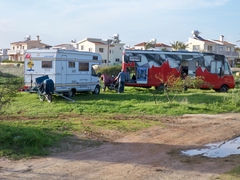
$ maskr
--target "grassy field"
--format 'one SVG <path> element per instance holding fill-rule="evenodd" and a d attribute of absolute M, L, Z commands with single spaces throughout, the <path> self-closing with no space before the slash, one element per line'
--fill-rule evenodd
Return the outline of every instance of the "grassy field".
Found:
<path fill-rule="evenodd" d="M 82 93 L 72 97 L 76 102 L 69 101 L 59 96 L 54 95 L 52 104 L 45 101 L 40 101 L 36 93 L 19 92 L 12 101 L 10 105 L 3 108 L 0 118 L 0 155 L 12 159 L 30 158 L 36 156 L 40 156 L 49 154 L 51 148 L 58 147 L 61 141 L 66 138 L 87 133 L 89 136 L 81 137 L 81 144 L 88 146 L 92 146 L 99 145 L 110 137 L 102 137 L 101 131 L 106 131 L 133 132 L 156 125 L 161 125 L 160 122 L 150 118 L 142 120 L 141 116 L 176 116 L 186 114 L 200 114 L 198 113 L 213 114 L 231 112 L 240 112 L 240 89 L 238 81 L 236 88 L 226 93 L 217 93 L 212 90 L 203 90 L 189 89 L 188 91 L 169 94 L 171 95 L 169 99 L 164 92 L 153 89 L 126 87 L 124 94 L 118 94 L 114 91 L 101 92 L 98 96 L 90 93 Z M 239 168 L 233 172 L 239 173 Z"/>

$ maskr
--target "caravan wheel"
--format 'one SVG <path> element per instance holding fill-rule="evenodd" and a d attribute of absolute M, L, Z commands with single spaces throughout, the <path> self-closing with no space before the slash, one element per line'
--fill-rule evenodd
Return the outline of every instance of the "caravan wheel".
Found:
<path fill-rule="evenodd" d="M 95 94 L 99 94 L 100 92 L 100 86 L 96 86 L 93 92 L 91 93 Z"/>
<path fill-rule="evenodd" d="M 69 97 L 73 97 L 75 94 L 75 90 L 73 89 L 71 90 L 63 95 L 65 95 L 65 96 Z"/>

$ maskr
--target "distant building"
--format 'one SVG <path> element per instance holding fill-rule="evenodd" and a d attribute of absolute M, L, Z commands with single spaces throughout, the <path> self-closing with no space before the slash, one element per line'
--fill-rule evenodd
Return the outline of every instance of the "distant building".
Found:
<path fill-rule="evenodd" d="M 24 61 L 24 55 L 26 51 L 26 50 L 30 49 L 39 48 L 47 48 L 52 47 L 44 43 L 43 44 L 37 35 L 35 40 L 31 40 L 31 37 L 29 36 L 27 36 L 24 41 L 21 41 L 10 43 L 11 44 L 11 48 L 7 53 L 9 57 L 9 60 L 16 61 Z"/>
<path fill-rule="evenodd" d="M 8 60 L 8 56 L 7 51 L 10 49 L 0 49 L 0 62 L 2 62 L 4 60 Z"/>
<path fill-rule="evenodd" d="M 171 51 L 172 49 L 172 47 L 168 45 L 161 43 L 156 43 L 154 46 L 156 47 L 153 49 L 158 50 L 164 50 Z M 134 45 L 134 48 L 137 50 L 146 50 L 145 47 L 147 43 L 148 42 L 144 42 Z"/>
<path fill-rule="evenodd" d="M 219 40 L 205 39 L 200 36 L 199 37 L 200 32 L 196 30 L 194 31 L 192 31 L 192 37 L 189 37 L 188 43 L 187 41 L 188 46 L 186 49 L 189 51 L 210 52 L 220 54 L 225 56 L 229 63 L 231 67 L 234 67 L 234 60 L 239 57 L 238 53 L 236 52 L 235 51 L 235 44 L 225 41 L 224 42 L 224 37 L 225 36 L 221 35 Z"/>
<path fill-rule="evenodd" d="M 77 45 L 76 40 L 72 40 L 71 43 L 67 44 L 61 44 L 53 46 L 52 49 L 57 49 L 72 50 L 78 50 L 78 43 Z"/>
<path fill-rule="evenodd" d="M 122 55 L 125 43 L 120 43 L 119 37 L 118 33 L 117 35 L 116 33 L 112 39 L 103 40 L 98 38 L 86 38 L 78 42 L 77 41 L 79 51 L 86 51 L 98 53 L 102 56 L 103 62 L 103 64 L 108 65 L 114 65 L 121 64 L 122 60 Z"/>

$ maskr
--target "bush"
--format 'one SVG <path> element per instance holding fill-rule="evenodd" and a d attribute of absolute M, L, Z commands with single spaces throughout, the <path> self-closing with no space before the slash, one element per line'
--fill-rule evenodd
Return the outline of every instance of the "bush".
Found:
<path fill-rule="evenodd" d="M 96 70 L 98 75 L 101 76 L 101 74 L 106 74 L 110 76 L 112 75 L 117 76 L 121 70 L 122 68 L 122 67 L 118 65 L 116 66 L 109 66 L 101 67 Z"/>

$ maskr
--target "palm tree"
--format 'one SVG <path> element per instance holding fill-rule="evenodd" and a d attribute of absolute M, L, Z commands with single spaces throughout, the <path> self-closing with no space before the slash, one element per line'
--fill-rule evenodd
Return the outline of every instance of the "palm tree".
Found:
<path fill-rule="evenodd" d="M 170 43 L 173 49 L 176 50 L 185 49 L 189 46 L 188 45 L 182 42 L 178 41 L 174 42 L 176 41 L 172 42 L 174 43 Z"/>
<path fill-rule="evenodd" d="M 144 44 L 145 51 L 146 50 L 150 48 L 155 48 L 155 44 L 151 43 L 152 42 L 148 42 Z"/>

